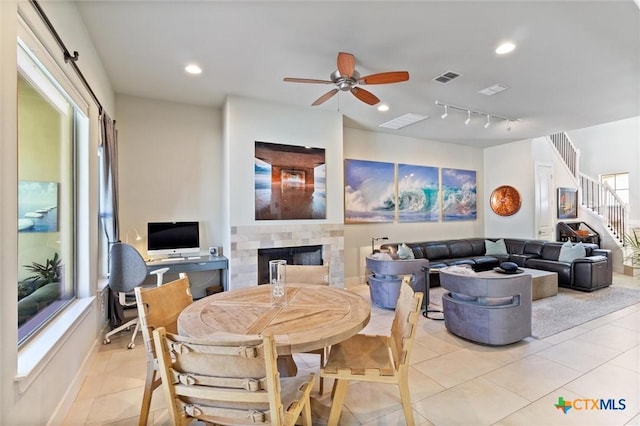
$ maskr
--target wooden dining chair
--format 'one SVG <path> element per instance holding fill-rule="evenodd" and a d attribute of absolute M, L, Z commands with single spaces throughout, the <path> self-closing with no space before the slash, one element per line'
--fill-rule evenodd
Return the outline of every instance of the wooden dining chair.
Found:
<path fill-rule="evenodd" d="M 163 328 L 157 328 L 153 333 L 164 393 L 172 424 L 177 425 L 191 424 L 194 419 L 217 425 L 244 425 L 253 424 L 294 426 L 302 415 L 302 425 L 311 426 L 310 393 L 315 381 L 315 375 L 311 374 L 280 379 L 276 364 L 277 354 L 273 336 L 243 335 L 228 334 L 221 336 L 212 336 L 204 340 L 189 338 L 169 333 Z"/>
<path fill-rule="evenodd" d="M 286 282 L 300 284 L 308 284 L 329 285 L 329 265 L 290 265 L 288 264 L 284 266 L 286 275 Z M 323 366 L 326 358 L 328 347 L 306 352 L 308 354 L 316 354 L 320 356 L 320 366 Z M 319 393 L 321 396 L 324 392 L 324 381 L 321 377 L 319 380 Z"/>
<path fill-rule="evenodd" d="M 147 371 L 139 421 L 140 426 L 147 425 L 153 391 L 160 386 L 161 382 L 158 372 L 158 366 L 152 331 L 160 326 L 173 333 L 177 333 L 177 319 L 182 310 L 193 302 L 188 277 L 181 274 L 181 278 L 158 287 L 150 288 L 139 287 L 135 288 L 135 293 L 138 313 L 147 355 Z"/>
<path fill-rule="evenodd" d="M 349 381 L 379 382 L 398 385 L 403 409 L 407 425 L 414 425 L 414 421 L 408 382 L 409 363 L 423 296 L 422 292 L 415 293 L 407 283 L 402 283 L 393 321 L 390 336 L 357 334 L 342 342 L 331 346 L 326 365 L 321 370 L 321 377 L 334 379 L 334 386 L 332 392 L 332 403 L 328 422 L 329 426 L 337 425 L 340 417 Z"/>

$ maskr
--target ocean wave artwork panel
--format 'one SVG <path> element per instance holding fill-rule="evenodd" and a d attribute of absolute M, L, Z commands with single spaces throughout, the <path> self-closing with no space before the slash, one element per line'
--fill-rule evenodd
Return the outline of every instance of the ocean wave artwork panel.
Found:
<path fill-rule="evenodd" d="M 444 221 L 452 221 L 473 220 L 477 219 L 477 201 L 476 172 L 467 170 L 451 169 L 442 168 L 442 217 Z"/>
<path fill-rule="evenodd" d="M 393 163 L 345 159 L 345 223 L 386 222 L 393 222 L 395 218 L 396 199 L 395 188 L 395 168 Z"/>
<path fill-rule="evenodd" d="M 438 167 L 433 167 L 402 164 L 398 164 L 398 198 L 397 205 L 399 222 L 427 222 L 438 221 L 440 216 L 439 195 L 439 184 Z"/>

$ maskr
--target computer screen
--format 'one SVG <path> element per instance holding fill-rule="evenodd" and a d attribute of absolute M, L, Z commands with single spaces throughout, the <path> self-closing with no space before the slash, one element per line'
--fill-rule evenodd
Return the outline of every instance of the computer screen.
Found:
<path fill-rule="evenodd" d="M 149 222 L 147 230 L 147 251 L 149 256 L 179 256 L 187 254 L 199 253 L 200 249 L 199 234 L 199 222 L 193 221 L 188 222 Z"/>

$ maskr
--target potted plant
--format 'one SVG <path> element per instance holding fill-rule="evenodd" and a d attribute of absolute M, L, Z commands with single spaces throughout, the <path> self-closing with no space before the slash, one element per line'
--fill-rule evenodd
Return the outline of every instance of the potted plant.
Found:
<path fill-rule="evenodd" d="M 631 266 L 635 266 L 640 264 L 640 234 L 636 233 L 636 229 L 633 229 L 631 233 L 626 233 L 624 237 L 624 244 L 627 249 L 627 253 L 629 253 L 624 259 L 629 262 Z"/>
<path fill-rule="evenodd" d="M 61 259 L 56 251 L 52 259 L 46 259 L 44 265 L 33 261 L 31 265 L 22 265 L 28 270 L 35 274 L 28 277 L 18 285 L 18 300 L 22 299 L 45 285 L 56 282 L 60 282 L 61 276 Z"/>

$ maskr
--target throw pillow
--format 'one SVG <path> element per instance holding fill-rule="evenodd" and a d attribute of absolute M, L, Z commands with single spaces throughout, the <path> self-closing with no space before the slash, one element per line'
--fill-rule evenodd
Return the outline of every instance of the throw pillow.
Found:
<path fill-rule="evenodd" d="M 561 247 L 559 256 L 558 261 L 563 262 L 570 263 L 574 260 L 586 256 L 586 250 L 581 241 L 574 245 L 569 241 L 566 241 Z"/>
<path fill-rule="evenodd" d="M 485 248 L 486 250 L 485 255 L 504 255 L 504 256 L 508 255 L 504 239 L 500 239 L 495 242 L 489 240 L 485 240 Z"/>
<path fill-rule="evenodd" d="M 415 257 L 412 250 L 404 243 L 402 243 L 398 248 L 398 254 L 400 259 L 403 260 L 414 259 Z"/>

